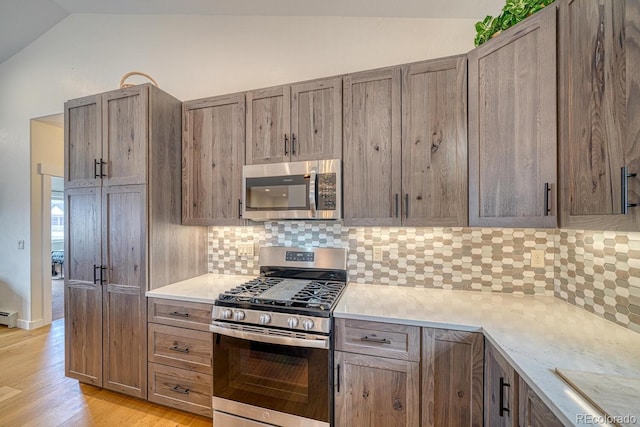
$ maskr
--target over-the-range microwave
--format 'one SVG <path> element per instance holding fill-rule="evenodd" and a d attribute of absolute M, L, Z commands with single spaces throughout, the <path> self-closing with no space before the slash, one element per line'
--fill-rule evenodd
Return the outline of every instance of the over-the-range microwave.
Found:
<path fill-rule="evenodd" d="M 270 164 L 248 165 L 243 166 L 242 193 L 242 218 L 259 221 L 278 219 L 299 219 L 334 220 L 342 218 L 342 193 L 341 160 L 337 159 L 327 160 L 276 163 Z"/>

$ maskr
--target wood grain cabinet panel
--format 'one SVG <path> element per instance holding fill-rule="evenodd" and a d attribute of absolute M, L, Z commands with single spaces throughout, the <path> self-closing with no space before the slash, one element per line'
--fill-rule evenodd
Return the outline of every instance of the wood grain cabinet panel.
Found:
<path fill-rule="evenodd" d="M 402 224 L 408 226 L 463 226 L 468 224 L 467 155 L 467 65 L 466 55 L 403 66 L 402 103 Z"/>
<path fill-rule="evenodd" d="M 640 230 L 640 208 L 630 208 L 624 215 L 623 193 L 627 194 L 629 203 L 640 203 L 640 78 L 637 71 L 640 66 L 640 7 L 637 2 L 621 0 L 596 0 L 587 2 L 566 0 L 560 3 L 559 50 L 560 113 L 559 118 L 560 127 L 562 195 L 561 226 L 570 228 L 620 230 Z M 622 167 L 627 167 L 629 174 L 638 174 L 628 178 L 628 191 L 623 190 Z"/>
<path fill-rule="evenodd" d="M 213 305 L 211 304 L 182 301 L 157 298 L 148 298 L 148 321 L 155 323 L 203 331 L 209 331 L 209 326 L 211 322 L 212 311 Z"/>
<path fill-rule="evenodd" d="M 344 77 L 343 108 L 343 179 L 344 221 L 345 225 L 362 225 L 396 226 L 401 224 L 400 211 L 401 176 L 401 71 L 398 67 L 348 75 Z"/>
<path fill-rule="evenodd" d="M 335 426 L 340 427 L 416 427 L 420 426 L 419 378 L 419 363 L 415 362 L 336 351 L 335 356 L 336 377 L 335 386 Z"/>
<path fill-rule="evenodd" d="M 522 427 L 561 427 L 564 425 L 553 413 L 549 408 L 531 388 L 521 377 L 519 380 L 519 425 Z"/>
<path fill-rule="evenodd" d="M 519 378 L 512 366 L 504 358 L 492 345 L 485 341 L 485 352 L 484 407 L 484 426 L 507 427 L 520 427 L 519 420 L 519 412 L 518 408 L 519 402 Z"/>
<path fill-rule="evenodd" d="M 205 373 L 210 375 L 212 370 L 213 344 L 212 334 L 209 332 L 197 331 L 169 326 L 149 323 L 148 328 L 148 361 L 182 368 Z"/>
<path fill-rule="evenodd" d="M 246 164 L 259 164 L 289 161 L 291 148 L 290 133 L 290 86 L 285 86 L 251 91 L 246 93 Z"/>
<path fill-rule="evenodd" d="M 183 107 L 182 216 L 183 225 L 241 225 L 245 222 L 241 218 L 241 183 L 245 152 L 245 102 L 244 93 L 185 102 Z"/>
<path fill-rule="evenodd" d="M 335 322 L 335 329 L 336 349 L 344 351 L 418 362 L 420 358 L 420 328 L 413 326 L 347 319 L 337 318 Z"/>
<path fill-rule="evenodd" d="M 469 225 L 474 226 L 539 227 L 555 227 L 557 211 L 556 195 L 557 139 L 556 7 L 554 3 L 479 47 L 469 52 Z"/>
<path fill-rule="evenodd" d="M 150 401 L 158 403 L 205 416 L 212 417 L 212 376 L 192 371 L 154 363 L 149 363 L 149 390 L 148 395 Z"/>
<path fill-rule="evenodd" d="M 422 426 L 436 427 L 441 426 L 468 426 L 481 427 L 483 423 L 483 347 L 483 334 L 430 328 L 422 328 Z"/>
<path fill-rule="evenodd" d="M 65 197 L 69 212 L 65 217 L 65 317 L 70 320 L 65 323 L 65 374 L 91 384 L 142 398 L 147 398 L 146 290 L 206 273 L 206 227 L 183 227 L 180 223 L 180 184 L 181 102 L 151 85 L 133 87 L 65 103 L 65 171 L 78 170 L 73 179 L 66 182 Z M 82 158 L 98 173 L 103 172 L 104 177 L 94 180 L 82 178 Z M 96 143 L 77 144 L 85 135 L 95 136 Z"/>

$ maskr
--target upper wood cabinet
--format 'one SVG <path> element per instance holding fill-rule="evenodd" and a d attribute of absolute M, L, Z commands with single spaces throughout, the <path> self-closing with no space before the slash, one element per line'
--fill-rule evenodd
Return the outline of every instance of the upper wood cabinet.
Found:
<path fill-rule="evenodd" d="M 469 225 L 474 226 L 523 227 L 553 227 L 557 226 L 556 179 L 557 159 L 556 8 L 555 3 L 468 53 L 469 81 Z"/>
<path fill-rule="evenodd" d="M 402 200 L 402 224 L 409 226 L 467 226 L 468 217 L 467 166 L 467 65 L 466 55 L 403 66 L 402 97 Z"/>
<path fill-rule="evenodd" d="M 422 419 L 421 426 L 428 427 L 450 426 L 471 427 L 483 427 L 483 335 L 478 333 L 430 328 L 422 328 Z"/>
<path fill-rule="evenodd" d="M 148 156 L 147 145 L 149 126 L 146 113 L 149 103 L 149 85 L 141 85 L 135 87 L 117 90 L 100 95 L 90 96 L 65 103 L 65 187 L 70 188 L 101 185 L 118 185 L 143 184 L 147 182 L 147 168 Z"/>
<path fill-rule="evenodd" d="M 246 123 L 246 164 L 255 164 L 337 158 L 341 158 L 342 136 L 342 79 L 338 77 L 247 92 L 246 97 L 247 106 Z"/>
<path fill-rule="evenodd" d="M 401 160 L 401 71 L 398 67 L 347 75 L 344 79 L 344 88 L 343 101 L 344 107 L 343 184 L 344 221 L 346 225 L 370 225 L 389 226 L 400 225 Z"/>
<path fill-rule="evenodd" d="M 562 194 L 561 227 L 614 230 L 640 230 L 640 207 L 623 207 L 625 201 L 631 204 L 640 204 L 640 75 L 640 6 L 637 1 L 615 0 L 597 0 L 589 1 L 565 0 L 560 3 L 559 50 L 559 106 Z M 636 176 L 625 177 L 623 167 Z"/>
<path fill-rule="evenodd" d="M 182 223 L 189 225 L 240 225 L 244 223 L 240 218 L 242 166 L 244 162 L 245 138 L 245 94 L 230 95 L 191 101 L 183 103 L 182 178 Z"/>

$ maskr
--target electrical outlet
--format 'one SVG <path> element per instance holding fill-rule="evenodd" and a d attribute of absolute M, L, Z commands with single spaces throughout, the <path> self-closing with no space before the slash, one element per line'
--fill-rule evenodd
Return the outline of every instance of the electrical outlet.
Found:
<path fill-rule="evenodd" d="M 532 250 L 531 253 L 531 267 L 536 268 L 544 268 L 545 266 L 545 252 L 542 250 Z"/>
<path fill-rule="evenodd" d="M 18 240 L 18 249 L 20 250 L 24 250 L 25 246 L 25 241 L 23 240 Z"/>
<path fill-rule="evenodd" d="M 383 261 L 384 251 L 382 246 L 375 246 L 372 248 L 373 260 L 375 262 L 381 262 Z"/>
<path fill-rule="evenodd" d="M 241 243 L 237 245 L 237 252 L 238 256 L 245 257 L 253 257 L 254 253 L 254 247 L 253 243 Z"/>

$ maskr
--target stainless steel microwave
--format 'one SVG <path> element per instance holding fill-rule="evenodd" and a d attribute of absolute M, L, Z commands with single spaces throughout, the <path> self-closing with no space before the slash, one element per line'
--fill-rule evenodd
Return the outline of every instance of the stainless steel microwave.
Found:
<path fill-rule="evenodd" d="M 300 219 L 333 220 L 342 219 L 342 193 L 341 160 L 337 159 L 253 165 L 243 166 L 242 209 L 243 218 L 258 221 L 276 219 Z"/>

